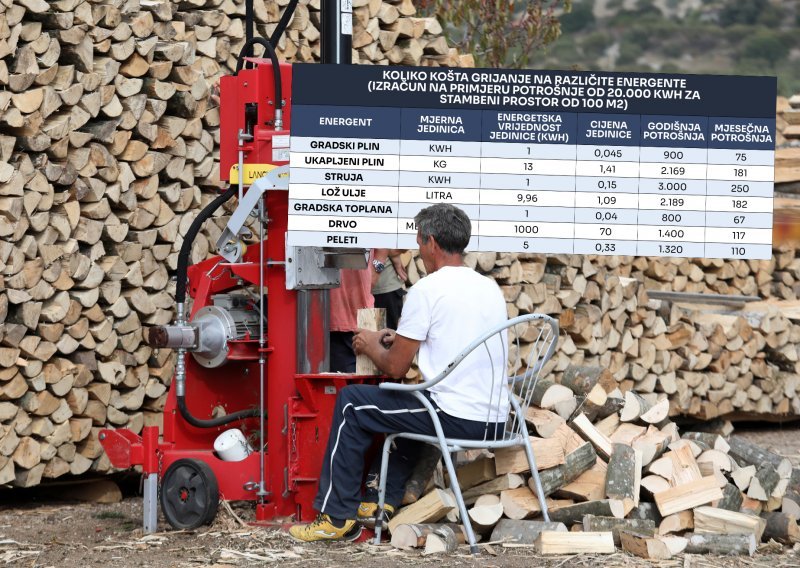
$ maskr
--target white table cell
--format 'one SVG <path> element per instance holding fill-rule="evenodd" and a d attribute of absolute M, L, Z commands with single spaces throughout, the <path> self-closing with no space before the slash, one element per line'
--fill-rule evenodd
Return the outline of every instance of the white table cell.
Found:
<path fill-rule="evenodd" d="M 574 238 L 574 225 L 570 223 L 521 222 L 499 221 L 490 221 L 484 220 L 480 222 L 480 226 L 478 234 L 482 236 L 501 236 L 516 237 L 539 238 Z"/>
<path fill-rule="evenodd" d="M 603 146 L 579 145 L 577 148 L 577 159 L 583 161 L 606 161 L 617 162 L 622 161 L 635 162 L 639 162 L 640 151 L 638 147 L 632 146 Z"/>
<path fill-rule="evenodd" d="M 376 202 L 397 202 L 398 196 L 398 187 L 380 186 L 343 187 L 331 184 L 322 185 L 312 184 L 292 184 L 290 188 L 290 199 L 307 200 L 350 201 L 354 200 Z"/>
<path fill-rule="evenodd" d="M 710 148 L 708 151 L 708 164 L 734 164 L 744 166 L 758 165 L 773 166 L 775 159 L 775 152 L 772 150 L 752 150 L 720 149 Z"/>
<path fill-rule="evenodd" d="M 702 242 L 704 238 L 705 227 L 693 227 L 671 226 L 666 225 L 662 226 L 646 225 L 638 225 L 638 237 L 640 240 L 653 241 L 679 241 Z"/>
<path fill-rule="evenodd" d="M 416 224 L 413 217 L 398 217 L 397 222 L 397 230 L 398 234 L 411 235 L 416 235 L 417 231 Z M 471 218 L 472 234 L 477 236 L 479 228 L 480 221 Z M 412 246 L 402 246 L 398 242 L 398 248 L 417 248 L 416 243 Z"/>
<path fill-rule="evenodd" d="M 410 203 L 438 203 L 443 202 L 457 204 L 480 204 L 480 190 L 471 188 L 437 188 L 415 187 L 401 187 L 399 190 L 399 201 Z"/>
<path fill-rule="evenodd" d="M 772 229 L 740 228 L 712 228 L 710 227 L 706 229 L 706 242 L 725 243 L 730 243 L 733 245 L 738 245 L 743 243 L 752 244 L 771 244 L 773 235 Z"/>
<path fill-rule="evenodd" d="M 618 209 L 637 209 L 639 206 L 639 196 L 636 194 L 614 193 L 588 193 L 581 193 L 576 198 L 576 207 L 581 208 L 595 208 Z"/>
<path fill-rule="evenodd" d="M 413 156 L 403 155 L 399 157 L 399 169 L 406 171 L 449 172 L 456 172 L 479 173 L 481 170 L 481 160 L 471 157 L 458 157 L 448 156 L 444 157 L 430 156 Z"/>
<path fill-rule="evenodd" d="M 576 162 L 576 176 L 611 177 L 634 178 L 639 177 L 639 162 L 615 162 L 589 161 L 581 160 Z"/>
<path fill-rule="evenodd" d="M 397 233 L 397 222 L 394 218 L 380 217 L 357 217 L 335 216 L 318 216 L 288 215 L 288 231 L 343 231 L 357 233 Z"/>
<path fill-rule="evenodd" d="M 574 159 L 576 149 L 576 145 L 556 144 L 528 144 L 493 142 L 482 142 L 481 155 L 484 158 L 527 159 Z"/>
<path fill-rule="evenodd" d="M 708 169 L 707 180 L 729 180 L 752 181 L 774 181 L 774 167 L 770 166 L 734 165 L 721 165 L 709 164 Z"/>
<path fill-rule="evenodd" d="M 637 240 L 637 225 L 615 225 L 593 224 L 581 224 L 579 223 L 575 225 L 575 233 L 577 237 L 582 239 L 603 240 Z"/>
<path fill-rule="evenodd" d="M 381 156 L 362 154 L 305 153 L 301 152 L 291 152 L 290 157 L 290 168 L 321 168 L 341 170 L 399 170 L 399 157 L 395 155 L 381 155 Z"/>
<path fill-rule="evenodd" d="M 575 192 L 549 191 L 525 191 L 503 190 L 481 190 L 480 199 L 480 204 L 491 205 L 513 205 L 551 207 L 566 207 L 572 209 L 575 205 Z"/>
<path fill-rule="evenodd" d="M 673 163 L 646 163 L 644 162 L 640 164 L 640 177 L 654 179 L 706 179 L 706 164 L 701 164 L 683 163 L 679 164 Z"/>
<path fill-rule="evenodd" d="M 701 211 L 705 209 L 706 205 L 706 197 L 702 196 L 680 195 L 682 196 L 670 195 L 648 194 L 639 194 L 639 208 L 648 210 L 693 211 Z"/>
<path fill-rule="evenodd" d="M 707 196 L 706 208 L 708 215 L 712 215 L 714 211 L 729 212 L 752 213 L 769 213 L 773 211 L 773 199 L 762 197 L 729 197 Z"/>
<path fill-rule="evenodd" d="M 495 158 L 482 158 L 480 162 L 481 166 L 481 172 L 487 174 L 511 174 L 534 175 L 575 176 L 575 164 L 574 160 L 553 160 L 517 159 Z"/>
<path fill-rule="evenodd" d="M 704 164 L 707 162 L 707 150 L 704 148 L 681 148 L 659 147 L 641 147 L 640 160 L 643 163 L 666 163 L 670 162 Z"/>

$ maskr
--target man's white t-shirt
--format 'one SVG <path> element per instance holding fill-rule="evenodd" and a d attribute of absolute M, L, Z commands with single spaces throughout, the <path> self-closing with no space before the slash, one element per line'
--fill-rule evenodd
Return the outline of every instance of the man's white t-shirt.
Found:
<path fill-rule="evenodd" d="M 408 292 L 397 331 L 401 336 L 422 342 L 418 353 L 418 365 L 425 381 L 434 378 L 470 343 L 494 327 L 508 321 L 505 300 L 496 282 L 467 267 L 444 267 L 418 281 Z M 494 338 L 488 350 L 482 346 L 478 347 L 443 380 L 429 389 L 435 402 L 443 411 L 452 416 L 482 422 L 504 422 L 508 413 L 508 394 L 504 383 L 507 379 L 507 342 L 504 334 L 502 341 Z"/>

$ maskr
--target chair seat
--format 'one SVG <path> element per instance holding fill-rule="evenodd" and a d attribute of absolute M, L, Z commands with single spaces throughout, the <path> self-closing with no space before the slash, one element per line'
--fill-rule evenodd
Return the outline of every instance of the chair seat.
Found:
<path fill-rule="evenodd" d="M 524 445 L 525 441 L 520 434 L 515 434 L 513 437 L 503 440 L 492 441 L 446 438 L 448 451 L 459 451 L 469 449 L 495 449 L 512 447 Z M 392 437 L 398 437 L 410 439 L 430 444 L 439 445 L 439 440 L 437 436 L 432 436 L 413 433 L 398 433 L 389 435 Z"/>

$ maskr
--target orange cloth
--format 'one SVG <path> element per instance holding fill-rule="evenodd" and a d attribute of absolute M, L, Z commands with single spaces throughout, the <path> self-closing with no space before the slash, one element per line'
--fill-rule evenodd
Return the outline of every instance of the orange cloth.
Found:
<path fill-rule="evenodd" d="M 330 289 L 330 331 L 351 332 L 357 330 L 357 310 L 363 308 L 374 308 L 374 299 L 371 293 L 371 284 L 373 267 L 371 265 L 361 270 L 340 270 L 341 285 L 337 288 Z"/>

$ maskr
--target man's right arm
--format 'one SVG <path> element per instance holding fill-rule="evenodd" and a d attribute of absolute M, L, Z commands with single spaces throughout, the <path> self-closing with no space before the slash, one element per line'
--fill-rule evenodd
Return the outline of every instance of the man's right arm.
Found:
<path fill-rule="evenodd" d="M 387 350 L 383 342 L 386 330 L 375 332 L 364 330 L 358 330 L 353 341 L 353 346 L 356 353 L 366 355 L 386 374 L 394 378 L 403 378 L 410 368 L 421 341 L 410 339 L 395 333 L 391 345 Z"/>

